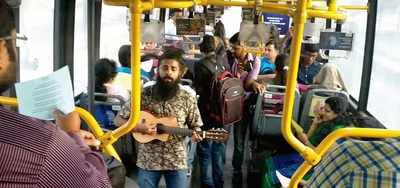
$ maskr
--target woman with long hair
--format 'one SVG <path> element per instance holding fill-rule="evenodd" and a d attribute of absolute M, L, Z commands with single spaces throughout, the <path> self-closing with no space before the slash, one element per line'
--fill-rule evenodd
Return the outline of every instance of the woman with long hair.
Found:
<path fill-rule="evenodd" d="M 336 130 L 345 127 L 349 124 L 347 114 L 348 102 L 346 98 L 340 97 L 331 97 L 325 100 L 325 105 L 317 112 L 312 124 L 310 128 L 307 133 L 302 132 L 298 134 L 298 138 L 306 145 L 313 148 L 317 146 L 327 135 Z M 294 173 L 297 169 L 304 161 L 303 156 L 302 158 L 298 152 L 283 155 L 279 155 L 268 158 L 266 161 L 268 168 L 265 175 L 263 179 L 263 187 L 280 187 L 280 183 L 277 177 L 276 173 L 277 171 L 286 177 L 290 178 Z"/>

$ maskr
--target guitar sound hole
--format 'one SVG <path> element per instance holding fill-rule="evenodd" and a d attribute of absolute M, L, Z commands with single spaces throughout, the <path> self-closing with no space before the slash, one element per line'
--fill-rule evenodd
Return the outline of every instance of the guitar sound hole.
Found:
<path fill-rule="evenodd" d="M 162 129 L 164 128 L 161 127 L 163 127 L 161 123 L 157 123 L 156 128 L 157 126 L 157 134 L 161 134 L 166 133 L 166 131 Z"/>

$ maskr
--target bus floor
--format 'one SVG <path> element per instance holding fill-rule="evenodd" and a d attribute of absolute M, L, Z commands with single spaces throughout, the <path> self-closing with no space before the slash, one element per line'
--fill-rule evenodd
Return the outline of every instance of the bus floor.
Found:
<path fill-rule="evenodd" d="M 239 188 L 244 187 L 242 188 L 248 187 L 247 184 L 247 167 L 249 155 L 245 155 L 245 160 L 243 163 L 243 185 L 241 186 L 236 183 L 237 184 L 232 184 L 233 174 L 232 160 L 234 145 L 233 140 L 233 136 L 231 135 L 229 141 L 228 139 L 226 154 L 226 161 L 224 169 L 224 188 Z M 195 159 L 195 162 L 192 176 L 189 179 L 188 187 L 193 188 L 201 188 L 200 181 L 200 171 L 198 167 L 197 159 Z M 126 188 L 138 188 L 136 172 L 133 173 L 128 175 L 126 179 Z M 165 188 L 166 186 L 164 179 L 162 178 L 159 185 L 160 188 Z M 249 152 L 248 142 L 247 141 L 244 154 L 248 154 Z"/>

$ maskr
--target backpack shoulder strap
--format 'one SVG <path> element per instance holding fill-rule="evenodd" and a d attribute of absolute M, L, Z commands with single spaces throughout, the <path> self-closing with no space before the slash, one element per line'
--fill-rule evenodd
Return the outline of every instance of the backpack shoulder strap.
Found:
<path fill-rule="evenodd" d="M 213 74 L 211 75 L 215 75 L 219 70 L 218 70 L 219 68 L 216 62 L 216 60 L 209 57 L 205 57 L 201 63 L 204 66 Z"/>

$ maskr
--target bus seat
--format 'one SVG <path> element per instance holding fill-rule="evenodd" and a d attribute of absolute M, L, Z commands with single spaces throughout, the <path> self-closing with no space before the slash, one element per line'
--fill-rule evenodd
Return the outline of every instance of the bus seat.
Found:
<path fill-rule="evenodd" d="M 94 93 L 94 96 L 104 96 L 108 98 L 108 99 L 112 99 L 113 102 L 105 101 L 94 101 L 94 105 L 95 111 L 93 115 L 97 121 L 103 129 L 112 130 L 116 128 L 113 122 L 114 119 L 119 110 L 121 110 L 122 107 L 126 101 L 124 101 L 123 97 L 115 95 L 110 95 L 102 93 Z M 75 100 L 76 105 L 85 109 L 88 110 L 88 106 L 89 102 L 87 93 L 83 93 L 78 96 L 77 96 Z M 87 124 L 82 126 L 87 130 L 88 130 Z"/>
<path fill-rule="evenodd" d="M 301 113 L 299 119 L 300 119 L 299 123 L 304 129 L 304 131 L 308 131 L 309 128 L 315 115 L 314 114 L 314 109 L 316 105 L 320 105 L 324 104 L 325 99 L 326 99 L 333 96 L 341 96 L 346 98 L 349 99 L 348 93 L 341 91 L 325 89 L 312 89 L 303 94 L 301 99 L 302 103 L 301 108 Z"/>
<path fill-rule="evenodd" d="M 255 111 L 253 118 L 253 122 L 251 126 L 251 130 L 250 131 L 253 137 L 264 136 L 278 136 L 278 137 L 282 135 L 281 130 L 281 122 L 283 114 L 283 107 L 285 91 L 286 86 L 268 85 L 266 90 L 263 95 L 258 95 Z M 295 98 L 293 113 L 293 118 L 297 121 L 299 110 L 300 93 L 296 89 Z"/>

